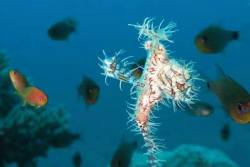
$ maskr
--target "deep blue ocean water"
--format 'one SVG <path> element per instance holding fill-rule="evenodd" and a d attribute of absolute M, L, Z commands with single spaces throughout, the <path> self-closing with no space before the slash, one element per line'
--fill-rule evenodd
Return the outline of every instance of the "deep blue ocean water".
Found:
<path fill-rule="evenodd" d="M 113 1 L 97 0 L 29 0 L 24 1 L 16 0 L 1 0 L 0 5 L 0 48 L 6 50 L 10 65 L 28 75 L 32 81 L 47 92 L 49 96 L 49 106 L 63 105 L 70 114 L 70 127 L 73 131 L 81 133 L 81 139 L 68 148 L 51 150 L 48 157 L 39 159 L 39 166 L 46 167 L 71 167 L 71 156 L 76 151 L 81 151 L 83 158 L 83 166 L 92 167 L 104 167 L 109 163 L 113 153 L 125 134 L 135 135 L 128 131 L 126 126 L 127 118 L 125 101 L 129 99 L 128 86 L 124 85 L 124 91 L 120 92 L 118 82 L 110 79 L 108 87 L 104 83 L 104 77 L 100 75 L 101 71 L 98 65 L 98 56 L 102 57 L 102 49 L 105 49 L 108 54 L 112 54 L 120 49 L 126 49 L 126 56 L 130 55 L 139 58 L 145 56 L 145 51 L 139 48 L 141 43 L 137 40 L 137 31 L 127 24 L 141 23 L 146 17 L 153 17 L 159 22 L 163 19 L 167 22 L 172 21 L 176 22 L 178 30 L 173 36 L 174 43 L 169 45 L 169 49 L 173 52 L 172 57 L 196 62 L 195 68 L 212 78 L 216 77 L 215 63 L 220 64 L 228 75 L 236 80 L 249 91 L 250 87 L 250 75 L 249 71 L 250 61 L 250 34 L 244 26 L 250 22 L 250 7 L 247 0 L 222 0 L 218 1 L 212 0 L 154 0 L 150 1 L 146 0 L 117 0 Z M 242 167 L 250 167 L 250 125 L 238 125 L 228 117 L 223 110 L 217 98 L 208 91 L 201 95 L 216 107 L 215 114 L 207 118 L 193 117 L 181 112 L 174 112 L 166 107 L 156 113 L 160 118 L 161 125 L 159 129 L 158 135 L 167 141 L 166 146 L 170 150 L 182 144 L 196 144 L 215 149 L 222 150 Z M 218 24 L 226 28 L 242 30 L 243 39 L 231 43 L 223 53 L 215 55 L 204 55 L 198 52 L 194 44 L 194 37 L 200 30 L 210 24 Z M 50 25 L 66 17 L 74 17 L 79 25 L 77 32 L 72 35 L 68 41 L 59 42 L 48 39 L 47 32 Z M 76 89 L 84 75 L 91 76 L 100 86 L 101 91 L 100 98 L 97 104 L 86 109 L 82 100 L 78 98 Z M 229 121 L 231 127 L 231 139 L 227 142 L 223 142 L 219 135 L 221 127 Z"/>

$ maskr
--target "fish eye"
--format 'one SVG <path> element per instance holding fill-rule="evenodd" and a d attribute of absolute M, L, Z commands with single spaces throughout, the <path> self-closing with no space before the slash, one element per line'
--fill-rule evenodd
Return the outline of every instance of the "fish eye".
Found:
<path fill-rule="evenodd" d="M 40 103 L 41 102 L 43 101 L 43 97 L 41 95 L 39 98 Z"/>
<path fill-rule="evenodd" d="M 239 111 L 243 110 L 242 109 L 242 106 L 239 102 L 237 105 Z"/>
<path fill-rule="evenodd" d="M 209 40 L 208 39 L 207 36 L 202 36 L 201 39 L 202 42 L 205 43 Z"/>

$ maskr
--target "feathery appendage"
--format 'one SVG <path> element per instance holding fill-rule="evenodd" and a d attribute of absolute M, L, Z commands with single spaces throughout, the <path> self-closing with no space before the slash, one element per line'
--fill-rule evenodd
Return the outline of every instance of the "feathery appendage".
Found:
<path fill-rule="evenodd" d="M 108 77 L 119 80 L 120 82 L 119 86 L 121 90 L 122 90 L 121 86 L 122 82 L 133 84 L 133 85 L 136 84 L 137 80 L 133 75 L 132 73 L 135 69 L 128 70 L 130 69 L 128 69 L 130 65 L 134 64 L 134 62 L 130 62 L 127 60 L 133 57 L 131 56 L 129 56 L 124 58 L 120 60 L 119 54 L 120 55 L 124 53 L 124 50 L 119 50 L 114 56 L 110 56 L 110 58 L 103 49 L 104 58 L 105 59 L 103 59 L 99 57 L 98 58 L 101 63 L 102 64 L 97 64 L 103 69 L 103 73 L 100 73 L 105 76 L 105 84 L 108 85 L 107 80 Z"/>
<path fill-rule="evenodd" d="M 171 22 L 166 26 L 162 28 L 163 27 L 161 27 L 164 21 L 163 19 L 160 24 L 158 26 L 154 27 L 153 22 L 154 19 L 152 18 L 145 18 L 143 23 L 141 24 L 127 24 L 130 26 L 134 27 L 139 31 L 138 34 L 138 39 L 146 38 L 149 40 L 158 41 L 156 42 L 165 41 L 172 42 L 174 41 L 170 40 L 171 37 L 173 33 L 174 32 L 178 30 L 175 30 L 176 24 L 177 23 Z"/>

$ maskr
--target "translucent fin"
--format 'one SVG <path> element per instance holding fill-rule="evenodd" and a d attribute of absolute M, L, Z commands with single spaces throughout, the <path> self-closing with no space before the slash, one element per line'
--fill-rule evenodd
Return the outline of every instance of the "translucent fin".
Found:
<path fill-rule="evenodd" d="M 222 77 L 227 77 L 227 76 L 224 71 L 220 65 L 216 63 L 216 69 L 220 79 Z"/>

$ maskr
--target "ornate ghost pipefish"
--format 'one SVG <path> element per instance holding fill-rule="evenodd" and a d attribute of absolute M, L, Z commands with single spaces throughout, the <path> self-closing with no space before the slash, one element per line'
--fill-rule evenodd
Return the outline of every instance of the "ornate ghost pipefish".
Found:
<path fill-rule="evenodd" d="M 147 52 L 147 57 L 141 78 L 137 79 L 131 74 L 135 69 L 129 70 L 128 65 L 132 64 L 127 61 L 128 57 L 118 62 L 118 57 L 121 53 L 121 51 L 110 57 L 109 58 L 104 51 L 105 59 L 98 58 L 101 62 L 100 67 L 105 71 L 101 74 L 105 76 L 105 83 L 107 83 L 107 78 L 109 77 L 117 79 L 120 81 L 120 89 L 122 81 L 123 82 L 132 84 L 131 92 L 132 99 L 136 99 L 134 104 L 128 103 L 128 109 L 132 110 L 132 112 L 128 112 L 129 118 L 129 122 L 133 128 L 132 130 L 142 135 L 145 142 L 145 146 L 147 150 L 148 161 L 149 167 L 155 167 L 160 166 L 160 161 L 157 157 L 157 153 L 164 147 L 160 144 L 161 140 L 155 138 L 156 127 L 161 124 L 154 122 L 154 118 L 156 118 L 153 113 L 154 109 L 158 110 L 159 103 L 164 104 L 172 103 L 174 111 L 177 108 L 182 108 L 183 103 L 189 104 L 193 104 L 196 99 L 197 101 L 197 92 L 199 88 L 194 85 L 194 80 L 199 80 L 199 76 L 193 68 L 193 63 L 186 63 L 183 61 L 177 61 L 169 57 L 169 52 L 161 42 L 166 41 L 172 43 L 173 41 L 169 39 L 175 31 L 176 23 L 171 22 L 165 27 L 161 27 L 163 20 L 158 27 L 153 27 L 153 19 L 146 18 L 142 24 L 128 25 L 134 27 L 139 31 L 138 39 L 144 39 L 143 47 Z"/>

